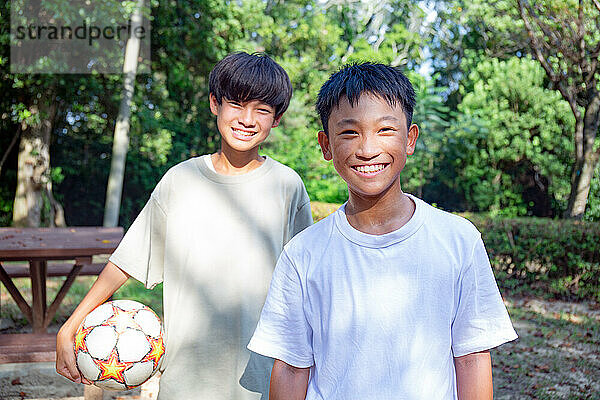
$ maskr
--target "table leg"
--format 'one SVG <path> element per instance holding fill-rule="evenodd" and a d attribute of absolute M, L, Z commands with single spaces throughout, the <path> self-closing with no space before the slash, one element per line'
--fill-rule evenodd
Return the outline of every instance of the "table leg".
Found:
<path fill-rule="evenodd" d="M 46 261 L 30 261 L 30 269 L 32 292 L 32 315 L 33 333 L 44 333 L 46 330 L 44 323 L 46 311 L 46 279 L 47 265 Z"/>
<path fill-rule="evenodd" d="M 74 266 L 64 282 L 54 300 L 48 308 L 45 315 L 44 326 L 47 327 L 51 322 L 57 310 L 68 291 L 81 269 L 82 269 L 83 265 L 74 265 Z"/>
<path fill-rule="evenodd" d="M 17 305 L 24 315 L 29 322 L 32 323 L 32 312 L 31 308 L 21 294 L 18 289 L 14 284 L 9 276 L 4 269 L 0 263 L 0 280 L 6 287 L 9 293 L 12 297 Z"/>

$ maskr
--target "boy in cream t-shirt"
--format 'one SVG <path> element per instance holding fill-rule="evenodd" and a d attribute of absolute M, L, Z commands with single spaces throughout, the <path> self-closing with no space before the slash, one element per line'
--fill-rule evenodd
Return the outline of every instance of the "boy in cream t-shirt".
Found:
<path fill-rule="evenodd" d="M 215 66 L 209 77 L 211 110 L 216 116 L 222 146 L 217 153 L 187 160 L 171 168 L 158 183 L 146 205 L 128 231 L 106 267 L 82 302 L 57 335 L 57 371 L 72 380 L 85 382 L 76 369 L 72 343 L 75 331 L 85 315 L 108 298 L 131 276 L 151 288 L 162 281 L 166 340 L 166 353 L 161 370 L 159 399 L 188 400 L 205 399 L 209 400 L 258 399 L 267 397 L 270 371 L 274 360 L 248 352 L 246 346 L 258 319 L 276 260 L 286 242 L 294 235 L 312 223 L 309 200 L 301 179 L 294 171 L 270 158 L 259 156 L 258 149 L 272 128 L 278 125 L 291 97 L 291 84 L 285 71 L 267 56 L 236 53 L 226 57 Z"/>

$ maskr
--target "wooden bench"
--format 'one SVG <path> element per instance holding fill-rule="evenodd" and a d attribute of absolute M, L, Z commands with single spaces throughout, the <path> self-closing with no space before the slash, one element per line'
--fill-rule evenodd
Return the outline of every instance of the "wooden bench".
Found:
<path fill-rule="evenodd" d="M 32 362 L 50 362 L 55 361 L 56 334 L 47 334 L 39 333 L 37 334 L 4 334 L 0 335 L 0 364 L 9 363 Z M 46 273 L 46 277 L 68 277 L 73 269 L 74 263 L 66 263 L 48 262 Z M 29 263 L 3 263 L 4 270 L 10 278 L 25 278 L 30 277 Z M 88 276 L 99 275 L 106 263 L 83 264 L 76 276 Z"/>
<path fill-rule="evenodd" d="M 28 263 L 17 263 L 9 264 L 7 263 L 2 265 L 10 278 L 21 278 L 30 276 Z M 46 276 L 51 277 L 55 277 L 68 276 L 73 267 L 73 263 L 56 263 L 48 262 L 47 267 Z M 85 264 L 78 273 L 78 276 L 86 275 L 87 276 L 99 275 L 106 263 Z"/>
<path fill-rule="evenodd" d="M 11 363 L 40 362 L 52 362 L 56 360 L 56 334 L 50 333 L 41 333 L 37 334 L 4 334 L 0 335 L 0 364 Z"/>

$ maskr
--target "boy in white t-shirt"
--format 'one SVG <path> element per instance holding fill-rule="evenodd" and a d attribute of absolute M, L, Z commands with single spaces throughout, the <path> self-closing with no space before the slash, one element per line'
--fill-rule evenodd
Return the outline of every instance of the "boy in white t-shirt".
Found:
<path fill-rule="evenodd" d="M 499 293 L 480 234 L 468 220 L 437 209 L 401 191 L 400 176 L 409 154 L 413 154 L 419 132 L 417 126 L 411 124 L 415 95 L 409 80 L 395 68 L 379 64 L 364 63 L 346 66 L 330 77 L 320 90 L 317 106 L 323 126 L 318 139 L 325 159 L 332 160 L 335 168 L 348 185 L 349 199 L 338 211 L 302 232 L 287 244 L 278 261 L 257 328 L 248 346 L 250 350 L 276 359 L 271 376 L 270 400 L 308 400 L 492 399 L 492 381 L 490 349 L 517 337 Z"/>
<path fill-rule="evenodd" d="M 90 383 L 78 373 L 73 352 L 73 339 L 77 328 L 86 315 L 110 296 L 131 276 L 151 288 L 162 282 L 166 352 L 161 368 L 159 400 L 251 400 L 266 399 L 273 359 L 249 353 L 246 347 L 258 320 L 277 258 L 288 239 L 312 223 L 309 199 L 301 179 L 291 168 L 259 154 L 259 148 L 287 109 L 292 93 L 291 83 L 285 70 L 267 55 L 240 53 L 229 54 L 215 66 L 209 76 L 210 110 L 216 117 L 216 125 L 221 137 L 220 150 L 213 154 L 189 159 L 171 168 L 162 178 L 91 289 L 57 335 L 57 372 L 73 381 Z"/>

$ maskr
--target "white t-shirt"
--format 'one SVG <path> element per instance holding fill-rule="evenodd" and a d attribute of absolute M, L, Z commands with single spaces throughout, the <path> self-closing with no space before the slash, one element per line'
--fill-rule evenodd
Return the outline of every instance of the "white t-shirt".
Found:
<path fill-rule="evenodd" d="M 306 400 L 340 400 L 457 399 L 453 358 L 494 347 L 517 338 L 498 290 L 480 234 L 470 222 L 458 216 L 438 210 L 411 195 L 417 209 L 409 222 L 396 231 L 381 236 L 359 232 L 348 223 L 343 206 L 335 213 L 300 233 L 286 245 L 275 269 L 267 298 L 256 330 L 248 346 L 252 351 L 281 360 L 296 367 L 312 367 Z"/>
<path fill-rule="evenodd" d="M 194 400 L 202 399 L 217 400 L 258 399 L 267 394 L 272 359 L 250 354 L 246 347 L 258 320 L 277 258 L 291 237 L 312 223 L 309 199 L 300 177 L 291 169 L 268 157 L 261 166 L 243 175 L 221 175 L 208 167 L 209 155 L 184 161 L 170 169 L 157 185 L 150 198 L 109 260 L 149 288 L 163 281 L 164 324 L 166 333 L 166 352 L 160 384 L 159 399 Z"/>

